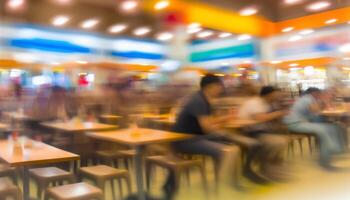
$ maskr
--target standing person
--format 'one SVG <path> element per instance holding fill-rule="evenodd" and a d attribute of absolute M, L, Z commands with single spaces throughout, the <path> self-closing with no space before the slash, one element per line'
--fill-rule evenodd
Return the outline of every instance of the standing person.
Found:
<path fill-rule="evenodd" d="M 244 166 L 244 172 L 252 172 L 252 162 L 257 159 L 260 159 L 261 169 L 264 176 L 273 179 L 278 179 L 282 178 L 278 172 L 278 166 L 282 164 L 283 158 L 283 153 L 288 144 L 288 139 L 286 136 L 275 134 L 279 131 L 272 128 L 273 124 L 276 126 L 278 122 L 287 112 L 283 110 L 274 110 L 274 105 L 280 100 L 281 94 L 279 90 L 271 86 L 265 86 L 261 88 L 260 95 L 251 98 L 242 105 L 238 113 L 239 118 L 247 120 L 255 120 L 259 122 L 255 125 L 245 128 L 244 131 L 246 135 L 259 141 L 261 145 L 261 147 L 250 152 L 247 156 L 246 162 Z"/>
<path fill-rule="evenodd" d="M 193 138 L 183 141 L 176 142 L 172 145 L 175 151 L 188 154 L 198 154 L 212 157 L 216 166 L 216 173 L 220 172 L 221 175 L 231 177 L 233 176 L 233 171 L 228 171 L 233 169 L 233 162 L 239 158 L 239 148 L 236 146 L 223 144 L 218 142 L 212 141 L 208 138 L 221 134 L 218 131 L 223 122 L 230 118 L 226 116 L 218 118 L 212 115 L 212 101 L 216 98 L 220 96 L 224 89 L 223 85 L 219 77 L 209 74 L 201 79 L 199 92 L 195 93 L 185 105 L 179 115 L 173 128 L 173 131 L 181 133 L 191 134 Z M 176 187 L 174 184 L 174 176 L 171 172 L 164 187 L 167 194 L 173 195 Z M 227 174 L 232 172 L 232 176 Z"/>
<path fill-rule="evenodd" d="M 345 144 L 344 140 L 345 130 L 340 126 L 328 122 L 323 119 L 320 114 L 325 104 L 322 100 L 322 91 L 317 88 L 309 88 L 302 97 L 295 102 L 293 106 L 289 115 L 285 118 L 285 122 L 288 126 L 289 130 L 299 133 L 314 135 L 316 136 L 320 143 L 320 157 L 319 162 L 322 167 L 328 170 L 333 170 L 336 168 L 331 165 L 332 155 L 343 152 L 345 149 Z"/>

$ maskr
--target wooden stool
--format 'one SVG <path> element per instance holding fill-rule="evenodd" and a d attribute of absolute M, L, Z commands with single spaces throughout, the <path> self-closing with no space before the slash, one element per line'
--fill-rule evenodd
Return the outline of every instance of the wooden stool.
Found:
<path fill-rule="evenodd" d="M 42 198 L 42 194 L 45 189 L 51 184 L 55 185 L 53 186 L 59 185 L 63 185 L 63 181 L 67 181 L 71 183 L 75 182 L 75 178 L 73 174 L 71 173 L 56 167 L 43 167 L 45 168 L 40 168 L 30 169 L 29 172 L 30 176 L 36 183 L 38 188 L 37 191 L 37 196 L 40 200 Z"/>
<path fill-rule="evenodd" d="M 103 161 L 103 164 L 109 164 L 114 167 L 118 167 L 118 162 L 120 159 L 123 160 L 126 169 L 129 169 L 129 161 L 133 159 L 136 154 L 135 150 L 102 150 L 96 152 L 95 155 L 98 161 Z"/>
<path fill-rule="evenodd" d="M 102 191 L 98 188 L 83 182 L 79 183 L 78 183 L 66 185 L 55 187 L 48 189 L 46 193 L 45 194 L 45 200 L 53 199 L 56 200 L 103 200 L 103 195 Z"/>
<path fill-rule="evenodd" d="M 317 141 L 316 143 L 317 138 L 315 138 L 316 137 L 312 135 L 307 133 L 289 132 L 290 142 L 288 146 L 288 154 L 290 149 L 291 149 L 293 154 L 294 154 L 294 142 L 297 142 L 299 144 L 299 148 L 302 156 L 303 154 L 303 148 L 302 143 L 303 139 L 307 139 L 308 144 L 309 148 L 309 151 L 312 155 L 313 151 L 312 144 L 312 140 L 314 137 L 315 139 L 315 145 L 317 148 Z"/>
<path fill-rule="evenodd" d="M 160 166 L 167 169 L 172 171 L 174 173 L 175 177 L 175 188 L 177 189 L 179 185 L 181 173 L 189 171 L 192 168 L 198 168 L 201 175 L 203 186 L 205 191 L 207 191 L 207 180 L 204 165 L 202 160 L 184 160 L 184 159 L 167 156 L 151 156 L 146 159 L 146 179 L 147 189 L 149 189 L 150 185 L 152 166 Z"/>
<path fill-rule="evenodd" d="M 121 170 L 104 165 L 97 165 L 99 166 L 84 167 L 80 168 L 80 175 L 89 179 L 93 180 L 100 189 L 104 192 L 105 190 L 105 182 L 110 181 L 111 186 L 113 194 L 113 198 L 115 197 L 114 184 L 114 179 L 118 180 L 120 192 L 120 195 L 123 196 L 122 192 L 122 188 L 121 179 L 124 179 L 126 182 L 129 194 L 130 192 L 131 194 L 131 186 L 129 174 L 127 170 Z"/>
<path fill-rule="evenodd" d="M 15 200 L 22 200 L 22 197 L 21 190 L 10 181 L 9 179 L 5 178 L 0 178 L 0 199 L 4 200 L 10 197 Z"/>
<path fill-rule="evenodd" d="M 16 172 L 15 168 L 11 167 L 10 167 L 6 164 L 0 164 L 0 177 L 8 177 L 12 179 L 15 184 L 17 184 L 17 179 Z"/>

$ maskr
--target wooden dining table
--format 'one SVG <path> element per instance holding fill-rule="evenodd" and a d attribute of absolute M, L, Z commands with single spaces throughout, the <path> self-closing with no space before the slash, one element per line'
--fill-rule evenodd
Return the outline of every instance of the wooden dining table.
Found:
<path fill-rule="evenodd" d="M 225 124 L 225 128 L 232 129 L 236 129 L 243 128 L 259 124 L 260 122 L 261 124 L 261 122 L 257 120 L 243 119 L 234 119 L 230 121 Z"/>
<path fill-rule="evenodd" d="M 188 134 L 184 134 L 167 131 L 151 129 L 137 128 L 131 128 L 127 129 L 124 129 L 112 131 L 100 132 L 88 132 L 87 135 L 93 138 L 112 142 L 133 147 L 136 151 L 135 160 L 135 170 L 137 186 L 137 194 L 138 200 L 146 200 L 147 196 L 144 190 L 144 181 L 142 165 L 142 156 L 144 148 L 147 145 L 163 143 L 167 143 L 191 138 L 192 136 Z"/>
<path fill-rule="evenodd" d="M 28 170 L 30 166 L 36 165 L 40 165 L 53 163 L 70 162 L 71 166 L 70 169 L 73 170 L 74 168 L 74 162 L 79 160 L 80 156 L 51 146 L 44 143 L 28 139 L 21 142 L 21 151 L 15 151 L 13 142 L 9 140 L 0 140 L 0 158 L 4 161 L 10 166 L 17 167 L 21 169 L 23 180 L 23 200 L 29 200 L 30 195 L 29 188 L 29 175 Z"/>
<path fill-rule="evenodd" d="M 70 133 L 80 133 L 88 131 L 101 131 L 117 129 L 118 127 L 119 126 L 106 124 L 95 122 L 89 122 L 73 121 L 69 121 L 67 122 L 45 122 L 41 123 L 41 125 L 46 127 L 58 130 L 63 132 Z"/>

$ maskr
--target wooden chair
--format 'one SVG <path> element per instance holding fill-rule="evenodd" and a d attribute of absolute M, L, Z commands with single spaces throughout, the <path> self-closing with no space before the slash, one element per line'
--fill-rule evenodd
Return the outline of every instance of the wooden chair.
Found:
<path fill-rule="evenodd" d="M 16 169 L 12 167 L 10 167 L 6 164 L 2 163 L 0 163 L 0 177 L 8 177 L 12 179 L 15 184 L 17 184 L 17 180 Z"/>
<path fill-rule="evenodd" d="M 130 194 L 131 192 L 131 184 L 129 174 L 127 170 L 121 170 L 104 165 L 96 165 L 98 166 L 83 167 L 79 170 L 81 178 L 87 178 L 95 182 L 98 187 L 104 192 L 105 190 L 105 185 L 108 180 L 110 182 L 113 194 L 113 198 L 115 197 L 114 182 L 114 180 L 118 180 L 121 198 L 123 196 L 122 191 L 122 187 L 121 180 L 124 179 L 127 185 L 128 191 Z"/>
<path fill-rule="evenodd" d="M 48 189 L 46 193 L 45 194 L 45 200 L 51 200 L 49 199 L 60 200 L 103 200 L 103 195 L 102 191 L 98 188 L 83 182 L 79 183 L 78 183 L 66 185 L 55 187 Z"/>
<path fill-rule="evenodd" d="M 175 176 L 175 188 L 178 189 L 179 184 L 181 175 L 184 173 L 188 172 L 189 170 L 193 168 L 197 168 L 199 171 L 201 175 L 203 186 L 205 191 L 207 191 L 207 179 L 204 165 L 202 160 L 187 160 L 183 159 L 173 156 L 152 156 L 147 158 L 146 159 L 146 182 L 148 190 L 150 186 L 152 172 L 152 168 L 155 166 L 159 166 L 167 169 L 173 172 Z"/>
<path fill-rule="evenodd" d="M 40 200 L 42 197 L 43 191 L 47 189 L 48 188 L 51 183 L 55 186 L 59 185 L 63 185 L 63 182 L 66 181 L 70 183 L 74 183 L 75 182 L 75 178 L 73 174 L 71 173 L 56 167 L 45 167 L 43 168 L 38 168 L 30 169 L 29 172 L 30 177 L 36 182 L 37 186 L 37 196 Z"/>
<path fill-rule="evenodd" d="M 131 162 L 135 156 L 136 154 L 135 150 L 100 150 L 95 152 L 95 157 L 99 163 L 104 163 L 102 164 L 110 165 L 113 167 L 119 167 L 119 162 L 121 159 L 124 163 L 125 168 L 129 170 L 129 162 Z"/>
<path fill-rule="evenodd" d="M 22 200 L 22 194 L 20 189 L 16 186 L 7 178 L 0 178 L 0 199 L 4 200 L 10 197 L 11 199 L 16 200 Z"/>
<path fill-rule="evenodd" d="M 309 151 L 312 155 L 313 151 L 312 140 L 316 141 L 315 142 L 315 146 L 317 147 L 317 138 L 314 136 L 310 134 L 306 133 L 293 132 L 289 132 L 290 142 L 288 146 L 288 154 L 290 154 L 290 150 L 294 156 L 295 152 L 294 151 L 294 144 L 298 142 L 299 148 L 301 155 L 303 155 L 303 148 L 302 141 L 306 139 L 308 143 Z"/>

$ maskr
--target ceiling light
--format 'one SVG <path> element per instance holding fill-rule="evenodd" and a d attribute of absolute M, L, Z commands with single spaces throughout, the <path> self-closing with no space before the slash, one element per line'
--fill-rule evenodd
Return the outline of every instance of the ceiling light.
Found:
<path fill-rule="evenodd" d="M 289 32 L 295 29 L 293 28 L 295 27 L 287 27 L 283 29 L 282 28 L 282 32 Z"/>
<path fill-rule="evenodd" d="M 274 61 L 270 61 L 270 64 L 279 64 L 283 62 L 281 61 L 276 60 Z"/>
<path fill-rule="evenodd" d="M 295 67 L 300 65 L 297 63 L 293 63 L 288 65 L 291 67 Z"/>
<path fill-rule="evenodd" d="M 323 10 L 327 8 L 331 5 L 331 3 L 327 1 L 318 1 L 320 2 L 316 2 L 311 4 L 307 6 L 307 10 L 314 11 L 318 11 Z"/>
<path fill-rule="evenodd" d="M 239 35 L 237 38 L 237 40 L 243 41 L 244 40 L 248 40 L 252 38 L 251 36 L 247 34 L 242 34 L 244 35 Z"/>
<path fill-rule="evenodd" d="M 238 13 L 242 16 L 250 16 L 255 14 L 259 11 L 255 8 L 251 7 L 249 8 L 245 8 L 243 9 Z"/>
<path fill-rule="evenodd" d="M 10 0 L 7 2 L 7 6 L 12 9 L 15 9 L 20 7 L 24 5 L 25 1 L 23 0 Z"/>
<path fill-rule="evenodd" d="M 114 25 L 110 27 L 109 26 L 108 32 L 113 33 L 119 33 L 123 31 L 127 28 L 127 25 L 125 24 L 116 24 Z"/>
<path fill-rule="evenodd" d="M 345 60 L 347 61 L 350 60 L 350 57 L 346 57 L 342 59 Z"/>
<path fill-rule="evenodd" d="M 88 62 L 87 61 L 79 60 L 80 61 L 76 61 L 76 63 L 81 64 L 87 64 Z"/>
<path fill-rule="evenodd" d="M 124 1 L 120 4 L 120 8 L 125 11 L 130 11 L 135 9 L 138 5 L 137 1 L 133 0 L 126 0 Z"/>
<path fill-rule="evenodd" d="M 303 35 L 307 35 L 312 33 L 315 31 L 312 29 L 307 29 L 300 31 L 299 34 Z"/>
<path fill-rule="evenodd" d="M 302 39 L 303 37 L 299 35 L 297 35 L 290 37 L 288 40 L 288 41 L 293 42 L 297 41 Z"/>
<path fill-rule="evenodd" d="M 157 2 L 154 7 L 156 10 L 161 10 L 167 8 L 170 4 L 168 0 L 164 0 Z"/>
<path fill-rule="evenodd" d="M 194 22 L 196 23 L 192 23 L 187 26 L 187 28 L 191 29 L 198 28 L 202 25 L 201 24 Z"/>
<path fill-rule="evenodd" d="M 342 45 L 339 47 L 339 51 L 343 53 L 349 53 L 350 51 L 350 43 L 345 43 L 347 44 Z"/>
<path fill-rule="evenodd" d="M 134 35 L 139 36 L 145 35 L 149 33 L 151 30 L 149 27 L 140 27 L 136 29 L 133 31 L 133 33 Z"/>
<path fill-rule="evenodd" d="M 303 0 L 284 0 L 284 3 L 290 5 L 301 3 Z"/>
<path fill-rule="evenodd" d="M 210 36 L 214 34 L 214 32 L 212 31 L 206 30 L 208 31 L 203 31 L 197 34 L 197 37 L 200 38 L 205 38 Z"/>
<path fill-rule="evenodd" d="M 67 16 L 63 16 L 63 15 L 61 16 L 57 16 L 53 18 L 52 23 L 54 26 L 62 26 L 66 24 L 69 20 L 69 17 Z"/>
<path fill-rule="evenodd" d="M 56 0 L 57 3 L 63 5 L 67 5 L 71 3 L 73 1 L 71 0 Z"/>
<path fill-rule="evenodd" d="M 163 32 L 165 33 L 161 33 L 157 35 L 157 40 L 163 41 L 167 41 L 173 38 L 173 34 L 168 32 Z"/>
<path fill-rule="evenodd" d="M 232 36 L 232 34 L 231 33 L 223 32 L 224 33 L 220 33 L 218 37 L 220 38 L 224 38 Z"/>
<path fill-rule="evenodd" d="M 349 72 L 350 68 L 348 67 L 342 67 L 343 70 L 348 70 Z"/>
<path fill-rule="evenodd" d="M 87 20 L 86 20 L 81 23 L 81 27 L 85 29 L 89 29 L 94 27 L 95 26 L 99 23 L 99 20 L 97 19 L 89 19 Z"/>
<path fill-rule="evenodd" d="M 203 29 L 199 27 L 197 28 L 192 28 L 187 30 L 188 35 L 189 34 L 193 34 L 201 31 Z"/>
<path fill-rule="evenodd" d="M 334 23 L 338 21 L 338 19 L 334 18 L 332 19 L 328 19 L 330 20 L 325 21 L 325 24 L 330 24 Z"/>

